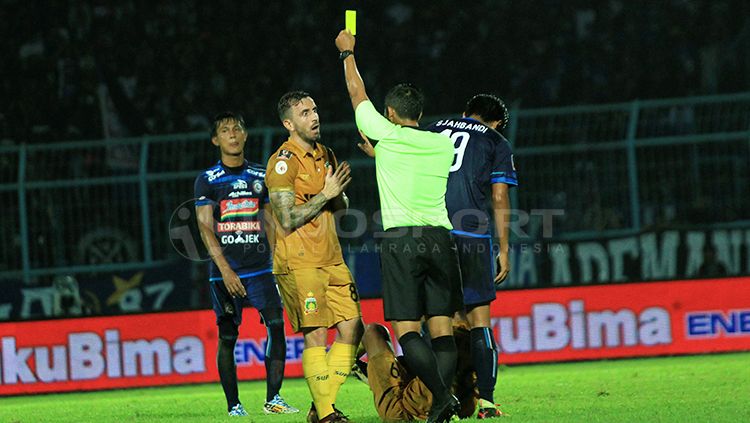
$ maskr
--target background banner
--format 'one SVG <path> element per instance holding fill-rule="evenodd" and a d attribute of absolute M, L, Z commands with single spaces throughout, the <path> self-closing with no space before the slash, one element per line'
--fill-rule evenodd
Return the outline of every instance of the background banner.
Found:
<path fill-rule="evenodd" d="M 591 286 L 498 292 L 498 300 L 492 304 L 492 323 L 501 349 L 500 362 L 506 364 L 750 350 L 750 278 Z M 0 395 L 102 389 L 218 381 L 215 362 L 217 333 L 213 311 L 197 311 L 7 323 L 0 324 Z M 265 331 L 255 310 L 246 309 L 235 354 L 239 379 L 264 379 Z M 287 377 L 301 377 L 302 337 L 293 333 L 287 324 Z M 381 299 L 362 300 L 362 310 L 366 323 L 383 322 Z"/>

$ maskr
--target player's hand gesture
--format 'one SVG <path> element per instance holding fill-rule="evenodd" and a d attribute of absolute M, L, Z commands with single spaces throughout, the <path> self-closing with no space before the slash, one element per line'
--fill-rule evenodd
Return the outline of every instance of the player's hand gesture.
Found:
<path fill-rule="evenodd" d="M 355 42 L 355 38 L 349 30 L 342 30 L 338 35 L 335 41 L 335 43 L 339 51 L 341 52 L 349 50 L 352 51 L 354 50 Z"/>
<path fill-rule="evenodd" d="M 240 297 L 246 297 L 247 293 L 244 286 L 241 282 L 237 274 L 233 270 L 229 269 L 221 272 L 224 285 L 229 293 L 233 298 Z"/>
<path fill-rule="evenodd" d="M 351 181 L 351 169 L 348 163 L 345 161 L 339 164 L 338 168 L 334 171 L 332 166 L 327 166 L 327 173 L 325 179 L 325 184 L 323 190 L 321 191 L 328 201 L 339 196 L 344 191 Z"/>
<path fill-rule="evenodd" d="M 508 275 L 510 271 L 510 266 L 508 254 L 498 253 L 496 259 L 497 269 L 497 274 L 494 280 L 495 284 L 499 285 L 505 280 Z"/>
<path fill-rule="evenodd" d="M 359 132 L 359 133 L 363 141 L 363 142 L 357 144 L 361 151 L 362 151 L 367 155 L 372 158 L 374 158 L 376 154 L 374 148 L 371 143 L 369 139 L 365 134 L 360 131 Z"/>

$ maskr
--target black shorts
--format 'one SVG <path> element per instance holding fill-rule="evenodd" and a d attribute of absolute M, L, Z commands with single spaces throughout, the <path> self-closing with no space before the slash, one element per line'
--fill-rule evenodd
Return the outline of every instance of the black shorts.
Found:
<path fill-rule="evenodd" d="M 494 282 L 494 256 L 491 239 L 487 237 L 471 237 L 454 234 L 454 238 L 457 248 L 462 281 L 464 306 L 474 306 L 488 304 L 496 298 L 496 288 Z"/>
<path fill-rule="evenodd" d="M 400 227 L 389 229 L 381 244 L 380 252 L 383 290 L 384 316 L 386 321 L 398 320 L 417 321 L 424 316 L 452 316 L 457 311 L 463 308 L 463 299 L 456 247 L 451 234 L 447 229 L 440 227 Z"/>

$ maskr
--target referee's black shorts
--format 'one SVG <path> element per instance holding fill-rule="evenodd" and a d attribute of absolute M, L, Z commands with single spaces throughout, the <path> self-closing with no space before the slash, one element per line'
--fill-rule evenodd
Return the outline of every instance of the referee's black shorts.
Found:
<path fill-rule="evenodd" d="M 381 262 L 384 310 L 385 321 L 418 321 L 424 316 L 451 316 L 463 307 L 463 298 L 456 246 L 450 232 L 444 227 L 401 227 L 388 229 L 381 243 Z"/>

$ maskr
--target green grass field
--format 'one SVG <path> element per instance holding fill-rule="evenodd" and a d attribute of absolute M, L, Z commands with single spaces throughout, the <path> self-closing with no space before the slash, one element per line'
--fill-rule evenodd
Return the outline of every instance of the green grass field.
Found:
<path fill-rule="evenodd" d="M 750 353 L 729 354 L 502 367 L 495 398 L 509 416 L 500 421 L 530 422 L 750 422 Z M 188 422 L 235 421 L 239 418 L 227 418 L 220 384 L 216 384 L 82 393 L 13 397 L 0 399 L 0 422 Z M 240 387 L 241 398 L 251 417 L 241 420 L 256 422 L 303 422 L 310 403 L 309 394 L 303 379 L 286 380 L 282 392 L 288 402 L 304 410 L 299 415 L 267 416 L 261 411 L 265 389 L 264 382 L 242 383 Z M 354 422 L 365 423 L 378 421 L 369 387 L 351 377 L 342 388 L 337 404 Z"/>

